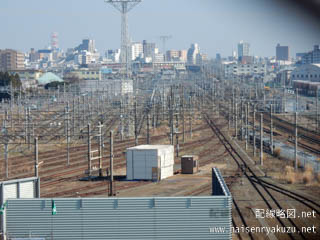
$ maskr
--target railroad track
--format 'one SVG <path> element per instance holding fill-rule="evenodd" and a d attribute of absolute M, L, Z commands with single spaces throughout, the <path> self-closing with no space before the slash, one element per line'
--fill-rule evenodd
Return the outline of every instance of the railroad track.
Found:
<path fill-rule="evenodd" d="M 234 161 L 235 161 L 239 168 L 245 167 L 245 170 L 243 171 L 244 175 L 249 181 L 252 186 L 270 210 L 274 208 L 267 199 L 266 196 L 271 197 L 272 201 L 277 207 L 279 209 L 284 209 L 279 202 L 271 193 L 266 186 L 255 173 L 246 162 L 242 157 L 235 149 L 229 141 L 215 124 L 208 116 L 209 115 L 203 114 L 208 124 L 211 128 L 213 132 L 217 135 L 221 142 L 225 147 Z M 288 218 L 287 219 L 289 222 L 297 231 L 301 239 L 308 239 L 302 232 L 300 228 L 294 223 L 292 219 Z M 276 216 L 277 221 L 279 222 L 282 227 L 288 227 L 285 223 L 280 217 Z M 290 239 L 296 239 L 293 237 L 298 234 L 287 233 Z M 244 219 L 243 215 L 239 209 L 238 213 L 241 219 Z M 284 192 L 276 185 L 272 186 L 278 190 Z M 258 188 L 261 187 L 265 193 L 265 194 Z M 304 203 L 302 199 L 298 202 Z M 255 180 L 251 179 L 254 178 Z M 308 199 L 311 201 L 313 200 Z"/>
<path fill-rule="evenodd" d="M 316 144 L 319 146 L 320 146 L 320 136 L 317 134 L 306 129 L 302 127 L 298 127 L 298 133 L 299 137 L 309 142 L 309 143 Z M 295 128 L 294 124 L 279 118 L 280 117 L 273 116 L 273 123 L 275 127 L 276 128 L 280 129 L 287 133 L 289 132 L 292 133 L 294 132 Z M 270 121 L 270 117 L 268 114 L 264 114 L 264 119 Z"/>

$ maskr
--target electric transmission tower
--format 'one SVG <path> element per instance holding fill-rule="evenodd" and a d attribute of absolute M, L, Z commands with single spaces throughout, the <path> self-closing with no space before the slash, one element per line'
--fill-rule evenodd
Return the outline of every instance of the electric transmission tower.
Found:
<path fill-rule="evenodd" d="M 130 44 L 128 30 L 128 19 L 127 15 L 130 10 L 131 10 L 143 0 L 105 0 L 105 2 L 110 4 L 114 6 L 121 14 L 121 52 L 120 59 L 121 63 L 122 73 L 126 73 L 125 74 L 128 79 L 129 75 L 129 69 L 131 65 L 130 49 Z"/>
<path fill-rule="evenodd" d="M 173 37 L 170 35 L 164 35 L 159 37 L 162 42 L 163 46 L 163 50 L 164 58 L 165 62 L 167 60 L 166 53 L 166 42 Z"/>

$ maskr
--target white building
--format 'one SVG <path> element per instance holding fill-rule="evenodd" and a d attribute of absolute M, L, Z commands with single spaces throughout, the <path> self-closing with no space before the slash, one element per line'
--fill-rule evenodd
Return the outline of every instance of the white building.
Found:
<path fill-rule="evenodd" d="M 240 58 L 244 56 L 249 56 L 250 52 L 250 44 L 246 42 L 243 41 L 240 41 L 239 45 L 238 43 L 238 57 Z"/>
<path fill-rule="evenodd" d="M 197 55 L 200 53 L 200 49 L 197 43 L 193 43 L 195 44 L 191 44 L 191 46 L 188 51 L 187 56 L 187 60 L 188 64 L 196 64 L 197 59 Z"/>
<path fill-rule="evenodd" d="M 111 92 L 116 95 L 122 95 L 129 94 L 133 93 L 133 81 L 131 80 L 109 80 L 108 86 Z"/>
<path fill-rule="evenodd" d="M 164 179 L 168 177 L 173 176 L 174 160 L 174 146 L 170 145 L 142 145 L 127 149 L 126 157 L 127 163 L 127 180 L 152 180 L 156 181 Z"/>
<path fill-rule="evenodd" d="M 154 56 L 154 61 L 153 62 L 157 63 L 164 62 L 165 58 L 164 59 L 164 54 L 160 53 L 156 53 Z"/>
<path fill-rule="evenodd" d="M 225 62 L 222 64 L 223 68 L 224 75 L 227 79 L 227 77 L 230 77 L 234 75 L 238 76 L 243 75 L 266 75 L 267 71 L 267 67 L 265 63 L 246 64 L 242 64 L 233 62 Z"/>
<path fill-rule="evenodd" d="M 110 60 L 115 63 L 119 63 L 120 61 L 121 50 L 119 49 L 115 49 L 117 50 L 107 50 L 105 56 L 106 56 L 108 60 Z"/>
<path fill-rule="evenodd" d="M 140 42 L 134 42 L 136 43 L 132 43 L 131 48 L 131 52 L 132 60 L 134 60 L 139 57 L 142 57 L 143 55 L 143 44 Z"/>
<path fill-rule="evenodd" d="M 291 73 L 291 80 L 302 80 L 314 82 L 320 82 L 320 64 L 304 64 L 294 69 Z"/>

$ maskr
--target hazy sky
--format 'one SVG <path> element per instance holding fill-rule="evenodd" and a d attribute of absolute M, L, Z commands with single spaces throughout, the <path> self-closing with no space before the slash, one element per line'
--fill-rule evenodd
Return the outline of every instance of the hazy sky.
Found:
<path fill-rule="evenodd" d="M 251 54 L 262 56 L 274 56 L 276 43 L 290 46 L 291 56 L 298 52 L 310 51 L 314 44 L 320 44 L 320 36 L 319 19 L 312 18 L 309 13 L 293 7 L 293 4 L 280 4 L 275 0 L 145 0 L 129 13 L 129 32 L 133 41 L 140 41 L 145 40 L 156 42 L 161 49 L 162 45 L 158 37 L 162 35 L 172 35 L 172 39 L 167 42 L 167 49 L 187 49 L 193 41 L 199 43 L 201 49 L 213 57 L 218 52 L 224 56 L 231 55 L 232 49 L 236 49 L 237 44 L 241 39 L 251 43 Z M 91 38 L 96 40 L 96 47 L 102 54 L 107 49 L 120 48 L 120 13 L 102 0 L 0 0 L 0 49 L 11 48 L 27 51 L 32 47 L 39 49 L 49 45 L 51 32 L 59 32 L 59 46 L 64 49 L 77 46 L 83 38 Z"/>

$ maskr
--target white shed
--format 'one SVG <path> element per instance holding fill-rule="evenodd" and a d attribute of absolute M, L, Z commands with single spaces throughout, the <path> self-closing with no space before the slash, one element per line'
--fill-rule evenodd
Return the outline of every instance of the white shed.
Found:
<path fill-rule="evenodd" d="M 142 145 L 134 147 L 127 149 L 126 159 L 127 163 L 127 180 L 152 180 L 156 181 L 164 179 L 173 175 L 174 161 L 174 146 L 170 145 Z"/>

